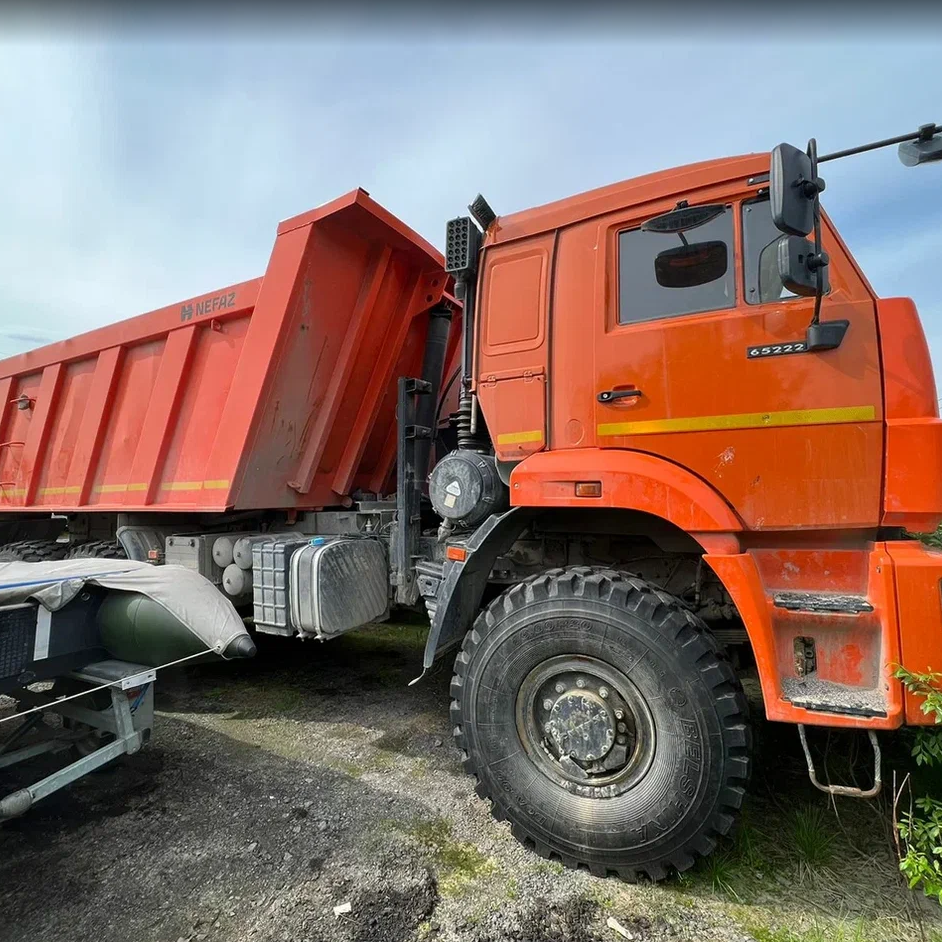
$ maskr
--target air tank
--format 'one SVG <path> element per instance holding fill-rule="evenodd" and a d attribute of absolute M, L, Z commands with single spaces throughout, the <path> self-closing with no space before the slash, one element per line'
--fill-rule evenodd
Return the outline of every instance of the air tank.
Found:
<path fill-rule="evenodd" d="M 246 595 L 252 592 L 253 584 L 252 571 L 242 568 L 234 562 L 225 567 L 222 578 L 223 589 L 229 596 L 238 597 Z"/>
<path fill-rule="evenodd" d="M 225 569 L 228 565 L 232 564 L 234 559 L 233 552 L 236 543 L 240 538 L 258 535 L 256 530 L 226 533 L 219 535 L 213 543 L 212 552 L 214 563 L 221 569 Z"/>

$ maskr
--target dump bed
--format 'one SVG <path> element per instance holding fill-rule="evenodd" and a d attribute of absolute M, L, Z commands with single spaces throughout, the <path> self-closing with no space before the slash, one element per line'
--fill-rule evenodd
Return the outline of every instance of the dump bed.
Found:
<path fill-rule="evenodd" d="M 396 455 L 396 383 L 398 375 L 420 375 L 428 318 L 423 314 L 449 290 L 440 253 L 360 190 L 280 224 L 265 275 L 63 341 L 0 362 L 0 510 L 222 511 L 226 509 L 303 508 L 336 505 L 357 489 L 378 492 L 389 486 Z M 453 324 L 449 359 L 455 354 L 457 324 Z"/>

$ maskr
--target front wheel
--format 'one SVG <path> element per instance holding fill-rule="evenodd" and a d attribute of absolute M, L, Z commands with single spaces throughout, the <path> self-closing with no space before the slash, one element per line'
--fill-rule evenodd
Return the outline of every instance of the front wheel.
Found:
<path fill-rule="evenodd" d="M 509 819 L 515 836 L 540 854 L 600 875 L 616 874 L 631 880 L 642 874 L 656 880 L 691 867 L 697 856 L 707 856 L 733 825 L 749 777 L 751 737 L 745 696 L 734 672 L 705 626 L 673 597 L 629 575 L 609 570 L 578 567 L 550 571 L 511 588 L 480 613 L 457 658 L 452 687 L 452 717 L 466 769 L 477 777 L 480 796 L 491 800 L 494 816 Z"/>

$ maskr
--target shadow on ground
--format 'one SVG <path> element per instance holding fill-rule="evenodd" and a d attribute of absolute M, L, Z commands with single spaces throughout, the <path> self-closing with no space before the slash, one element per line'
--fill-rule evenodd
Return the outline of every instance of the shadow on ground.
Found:
<path fill-rule="evenodd" d="M 938 905 L 929 906 L 902 885 L 893 853 L 888 802 L 831 801 L 809 785 L 795 729 L 757 720 L 756 772 L 738 835 L 692 871 L 660 886 L 630 886 L 567 871 L 524 850 L 473 794 L 473 784 L 461 771 L 448 720 L 448 664 L 409 688 L 420 667 L 426 628 L 419 623 L 368 628 L 325 644 L 260 636 L 258 656 L 253 661 L 200 664 L 160 675 L 155 743 L 111 772 L 90 777 L 0 830 L 0 936 L 24 942 L 66 939 L 256 940 L 451 939 L 570 941 L 619 938 L 605 921 L 612 916 L 639 942 L 685 939 L 790 942 L 942 939 Z M 821 774 L 834 781 L 868 783 L 872 772 L 862 736 L 816 733 L 810 737 Z M 889 745 L 886 768 L 903 759 L 903 745 Z M 333 916 L 333 906 L 350 901 L 350 916 Z"/>

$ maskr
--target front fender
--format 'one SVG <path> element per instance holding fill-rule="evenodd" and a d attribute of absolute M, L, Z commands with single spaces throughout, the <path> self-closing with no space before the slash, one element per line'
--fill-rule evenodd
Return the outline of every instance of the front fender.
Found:
<path fill-rule="evenodd" d="M 587 448 L 542 452 L 528 457 L 514 468 L 510 480 L 510 497 L 512 506 L 549 507 L 592 507 L 621 508 L 642 511 L 665 519 L 696 538 L 699 533 L 734 533 L 745 529 L 742 521 L 718 491 L 686 468 L 658 456 L 629 450 Z M 597 497 L 575 497 L 575 483 L 596 480 L 601 484 L 601 495 Z"/>
<path fill-rule="evenodd" d="M 435 605 L 423 659 L 423 673 L 431 666 L 438 654 L 460 640 L 472 623 L 480 606 L 489 575 L 497 558 L 509 548 L 537 514 L 538 510 L 531 508 L 513 508 L 505 513 L 492 515 L 474 533 L 464 546 L 467 555 L 463 561 L 445 560 L 437 589 Z"/>
<path fill-rule="evenodd" d="M 572 449 L 563 451 L 535 453 L 515 467 L 510 477 L 511 511 L 489 517 L 464 545 L 467 555 L 463 561 L 446 560 L 439 575 L 437 564 L 428 568 L 436 570 L 420 576 L 420 584 L 427 582 L 423 595 L 435 602 L 422 665 L 426 671 L 441 652 L 458 643 L 473 622 L 479 608 L 493 565 L 543 509 L 551 507 L 586 507 L 631 509 L 658 516 L 690 534 L 709 553 L 736 553 L 740 547 L 735 535 L 744 525 L 718 492 L 688 470 L 662 458 L 638 452 L 600 449 Z M 599 498 L 576 498 L 576 481 L 601 481 L 602 492 Z"/>

